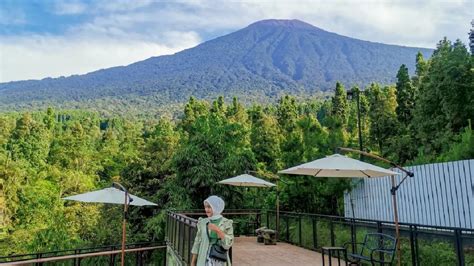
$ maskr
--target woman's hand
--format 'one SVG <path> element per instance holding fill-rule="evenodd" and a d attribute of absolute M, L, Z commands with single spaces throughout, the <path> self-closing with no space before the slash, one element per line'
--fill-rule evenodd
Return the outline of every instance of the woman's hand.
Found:
<path fill-rule="evenodd" d="M 212 231 L 216 232 L 219 238 L 222 239 L 225 237 L 225 233 L 216 225 L 211 223 L 208 224 L 208 228 L 211 232 Z"/>

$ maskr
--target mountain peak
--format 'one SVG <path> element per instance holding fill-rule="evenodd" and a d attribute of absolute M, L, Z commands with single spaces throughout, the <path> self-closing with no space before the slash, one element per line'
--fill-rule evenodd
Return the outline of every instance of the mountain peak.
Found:
<path fill-rule="evenodd" d="M 318 28 L 308 23 L 295 19 L 266 19 L 268 20 L 264 20 L 258 21 L 249 25 L 249 27 L 269 27 L 267 26 L 274 27 L 282 27 L 296 29 L 294 28 L 305 29 L 318 29 Z"/>
<path fill-rule="evenodd" d="M 339 81 L 350 86 L 357 84 L 361 87 L 376 81 L 386 85 L 392 83 L 400 65 L 404 64 L 413 70 L 417 52 L 421 50 L 425 57 L 429 57 L 432 51 L 425 49 L 387 45 L 359 40 L 328 32 L 298 20 L 286 20 L 270 19 L 256 22 L 243 29 L 203 43 L 197 46 L 172 55 L 154 57 L 126 66 L 101 70 L 84 75 L 38 81 L 21 81 L 9 83 L 0 83 L 0 110 L 10 110 L 14 106 L 45 106 L 69 103 L 74 106 L 76 101 L 83 101 L 88 103 L 92 100 L 103 103 L 102 99 L 130 99 L 141 104 L 144 99 L 154 106 L 158 104 L 163 105 L 168 102 L 179 103 L 191 96 L 210 99 L 218 95 L 243 97 L 247 103 L 262 98 L 266 101 L 287 93 L 307 93 L 311 95 L 318 91 L 323 91 L 334 88 L 334 84 Z M 105 109 L 109 111 L 109 103 Z"/>

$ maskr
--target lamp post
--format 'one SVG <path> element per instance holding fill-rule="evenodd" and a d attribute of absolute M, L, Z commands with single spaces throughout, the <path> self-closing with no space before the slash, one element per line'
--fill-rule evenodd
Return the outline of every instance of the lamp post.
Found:
<path fill-rule="evenodd" d="M 356 98 L 357 108 L 357 114 L 358 130 L 359 150 L 363 151 L 363 144 L 361 126 L 360 107 L 360 89 L 357 87 L 353 87 L 352 89 L 347 91 L 347 99 L 350 100 Z M 364 162 L 364 158 L 362 154 L 360 154 L 360 160 Z"/>

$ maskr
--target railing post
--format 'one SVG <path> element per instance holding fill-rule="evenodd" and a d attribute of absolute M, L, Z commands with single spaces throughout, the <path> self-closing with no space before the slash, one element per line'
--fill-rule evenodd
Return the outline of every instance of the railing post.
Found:
<path fill-rule="evenodd" d="M 166 227 L 165 233 L 166 231 L 165 240 L 168 241 L 169 239 L 169 225 L 170 217 L 168 212 L 167 212 Z"/>
<path fill-rule="evenodd" d="M 177 234 L 179 222 L 177 218 L 178 217 L 175 217 L 174 221 L 174 225 L 173 242 L 173 246 L 176 251 L 178 247 L 177 246 Z"/>
<path fill-rule="evenodd" d="M 140 265 L 139 256 L 139 252 L 134 253 L 136 254 L 136 261 L 135 265 L 138 265 L 136 266 Z"/>
<path fill-rule="evenodd" d="M 289 233 L 289 216 L 286 216 L 286 240 L 288 243 L 292 243 L 290 242 Z"/>
<path fill-rule="evenodd" d="M 456 229 L 454 230 L 455 236 L 455 245 L 458 261 L 457 260 L 459 266 L 465 265 L 464 255 L 463 248 L 462 237 L 462 233 L 460 229 Z"/>
<path fill-rule="evenodd" d="M 184 232 L 183 228 L 184 226 L 184 222 L 182 221 L 179 222 L 178 233 L 178 250 L 180 254 L 181 255 L 183 260 L 185 260 L 184 256 Z"/>
<path fill-rule="evenodd" d="M 77 266 L 77 258 L 75 257 L 73 261 L 73 265 L 76 266 Z M 79 254 L 77 253 L 77 249 L 74 250 L 74 255 L 75 255 Z"/>
<path fill-rule="evenodd" d="M 413 226 L 411 225 L 409 226 L 410 232 L 410 247 L 411 251 L 412 265 L 416 266 L 417 264 L 417 256 L 415 248 L 415 242 L 414 237 Z"/>
<path fill-rule="evenodd" d="M 351 239 L 352 253 L 353 253 L 357 252 L 355 250 L 356 237 L 355 220 L 353 217 L 351 220 Z"/>
<path fill-rule="evenodd" d="M 312 234 L 313 240 L 313 247 L 316 251 L 317 247 L 317 226 L 316 226 L 317 224 L 316 217 L 313 217 L 312 220 L 312 228 L 313 236 Z"/>
<path fill-rule="evenodd" d="M 41 259 L 42 257 L 42 253 L 38 253 L 40 254 L 37 254 L 37 259 Z M 37 266 L 39 266 L 43 265 L 43 263 L 36 263 Z"/>
<path fill-rule="evenodd" d="M 111 254 L 110 256 L 109 265 L 111 266 L 115 265 L 115 254 Z M 111 248 L 111 251 L 115 250 L 114 249 L 113 245 Z"/>
<path fill-rule="evenodd" d="M 270 229 L 269 218 L 269 212 L 267 209 L 266 214 L 266 227 Z"/>
<path fill-rule="evenodd" d="M 415 224 L 414 229 L 414 237 L 415 245 L 416 261 L 417 265 L 420 265 L 419 251 L 418 238 L 417 226 Z"/>
<path fill-rule="evenodd" d="M 335 246 L 335 240 L 334 229 L 333 218 L 329 218 L 330 220 L 330 234 L 331 246 Z"/>
<path fill-rule="evenodd" d="M 256 228 L 254 228 L 253 236 L 254 234 L 255 236 L 255 230 L 261 227 L 261 210 L 257 210 L 257 215 Z"/>
<path fill-rule="evenodd" d="M 192 255 L 191 253 L 193 244 L 192 241 L 193 241 L 192 236 L 192 230 L 193 232 L 191 225 L 189 225 L 188 228 L 188 251 L 189 249 L 188 254 L 188 262 L 192 261 L 191 260 Z"/>
<path fill-rule="evenodd" d="M 299 241 L 299 245 L 302 246 L 302 218 L 300 213 L 298 216 L 298 227 Z"/>

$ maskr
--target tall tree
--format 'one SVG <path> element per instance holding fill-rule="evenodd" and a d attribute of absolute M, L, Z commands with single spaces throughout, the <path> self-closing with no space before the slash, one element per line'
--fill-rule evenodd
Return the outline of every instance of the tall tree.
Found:
<path fill-rule="evenodd" d="M 339 82 L 337 82 L 336 85 L 335 94 L 332 98 L 332 111 L 331 113 L 333 117 L 342 123 L 342 125 L 346 125 L 347 123 L 348 116 L 349 110 L 349 105 L 347 99 L 347 94 L 345 90 L 343 85 Z"/>
<path fill-rule="evenodd" d="M 418 136 L 424 145 L 424 153 L 435 155 L 449 148 L 448 144 L 453 135 L 461 131 L 461 129 L 467 126 L 469 119 L 474 119 L 474 76 L 472 73 L 472 58 L 463 44 L 458 40 L 453 44 L 445 38 L 438 43 L 437 48 L 429 62 L 429 66 L 420 86 L 420 96 L 416 107 L 414 124 L 417 128 Z"/>
<path fill-rule="evenodd" d="M 397 74 L 396 93 L 397 105 L 396 110 L 398 121 L 403 125 L 408 125 L 411 121 L 413 116 L 413 112 L 415 104 L 416 95 L 414 86 L 412 86 L 408 71 L 408 69 L 405 65 L 401 65 L 399 70 Z"/>
<path fill-rule="evenodd" d="M 372 83 L 368 90 L 370 109 L 369 115 L 371 124 L 370 129 L 370 139 L 378 151 L 385 155 L 387 151 L 385 148 L 389 145 L 390 138 L 396 134 L 396 103 L 395 88 L 391 87 L 384 87 L 382 90 L 378 84 Z"/>

